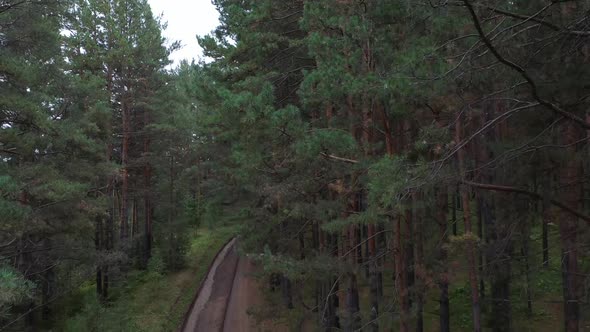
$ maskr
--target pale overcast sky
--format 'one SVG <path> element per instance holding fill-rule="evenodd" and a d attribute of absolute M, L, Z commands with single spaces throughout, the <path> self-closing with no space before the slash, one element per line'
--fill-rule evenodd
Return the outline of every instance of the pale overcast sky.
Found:
<path fill-rule="evenodd" d="M 170 55 L 176 65 L 183 59 L 193 59 L 198 60 L 202 55 L 202 51 L 197 42 L 196 35 L 202 35 L 207 34 L 213 30 L 218 24 L 218 13 L 210 0 L 148 0 L 153 12 L 156 16 L 163 13 L 163 21 L 168 23 L 168 28 L 164 32 L 164 36 L 170 40 L 179 40 L 184 47 Z"/>

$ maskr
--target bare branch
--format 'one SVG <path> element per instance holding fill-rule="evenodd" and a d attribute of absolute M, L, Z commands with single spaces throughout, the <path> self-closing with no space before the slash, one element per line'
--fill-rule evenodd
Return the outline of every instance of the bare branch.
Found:
<path fill-rule="evenodd" d="M 481 39 L 483 42 L 497 59 L 497 60 L 516 71 L 526 80 L 530 87 L 534 99 L 541 105 L 546 107 L 556 113 L 563 116 L 568 119 L 577 123 L 585 129 L 590 129 L 590 124 L 586 122 L 583 118 L 562 109 L 557 105 L 546 100 L 540 97 L 536 83 L 524 68 L 517 64 L 503 57 L 493 45 L 485 33 L 478 17 L 470 0 L 464 0 L 463 2 L 467 8 L 472 17 L 475 27 L 479 34 Z"/>
<path fill-rule="evenodd" d="M 465 185 L 487 190 L 503 192 L 510 192 L 524 195 L 528 196 L 537 200 L 543 200 L 543 195 L 523 189 L 507 186 L 478 183 L 465 180 L 461 180 L 460 182 Z M 561 202 L 554 199 L 550 199 L 549 202 L 565 211 L 566 211 L 581 219 L 585 220 L 586 222 L 590 223 L 590 217 L 572 208 Z"/>
<path fill-rule="evenodd" d="M 356 164 L 360 162 L 357 160 L 350 159 L 336 156 L 331 154 L 323 153 L 323 151 L 320 155 L 328 159 L 344 162 L 352 164 Z"/>

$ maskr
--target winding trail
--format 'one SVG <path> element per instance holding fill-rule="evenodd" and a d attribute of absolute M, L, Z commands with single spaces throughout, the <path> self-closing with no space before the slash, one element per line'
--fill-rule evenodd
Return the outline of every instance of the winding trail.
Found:
<path fill-rule="evenodd" d="M 260 286 L 252 274 L 256 271 L 256 266 L 247 258 L 239 256 L 236 249 L 236 239 L 234 238 L 223 247 L 217 255 L 186 316 L 180 332 L 191 332 L 195 331 L 202 332 L 249 332 L 268 331 L 277 332 L 288 331 L 287 327 L 274 325 L 268 321 L 258 324 L 252 316 L 248 314 L 248 310 L 254 306 L 264 304 L 264 298 L 260 290 Z"/>

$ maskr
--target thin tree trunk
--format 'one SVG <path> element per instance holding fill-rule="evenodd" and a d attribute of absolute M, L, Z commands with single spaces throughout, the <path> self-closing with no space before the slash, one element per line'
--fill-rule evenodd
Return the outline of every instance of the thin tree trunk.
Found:
<path fill-rule="evenodd" d="M 346 306 L 346 323 L 344 327 L 344 331 L 353 331 L 358 327 L 360 320 L 358 313 L 360 309 L 356 270 L 355 266 L 358 266 L 359 254 L 362 249 L 360 245 L 360 237 L 357 236 L 358 230 L 358 225 L 348 225 L 348 237 L 350 248 L 343 253 L 350 255 L 348 259 L 352 270 L 347 272 L 346 289 L 344 302 Z M 356 109 L 354 100 L 352 95 L 347 95 L 346 98 L 347 111 L 349 127 L 349 131 L 357 143 L 360 142 L 361 146 L 363 141 L 367 134 L 363 132 L 364 121 L 359 126 L 358 119 L 358 110 Z M 349 184 L 348 211 L 345 212 L 345 217 L 349 216 L 350 211 L 359 212 L 357 195 L 356 192 L 357 188 L 352 188 L 358 175 L 353 173 Z M 360 117 L 366 116 L 364 106 L 361 112 Z"/>
<path fill-rule="evenodd" d="M 52 317 L 52 306 L 49 305 L 51 300 L 54 295 L 54 290 L 56 286 L 55 281 L 55 275 L 53 267 L 48 268 L 43 274 L 44 276 L 42 298 L 43 307 L 42 312 L 42 321 L 49 321 Z M 46 244 L 48 248 L 50 246 L 49 239 Z"/>
<path fill-rule="evenodd" d="M 132 206 L 132 216 L 131 220 L 132 220 L 131 236 L 132 238 L 137 235 L 138 228 L 137 211 L 138 213 L 137 204 L 137 200 L 134 196 Z"/>
<path fill-rule="evenodd" d="M 111 200 L 111 205 L 109 209 L 106 226 L 106 231 L 105 248 L 108 253 L 113 249 L 114 235 L 114 227 L 115 203 L 114 196 L 115 192 L 114 185 L 110 185 L 112 186 L 110 190 L 112 199 Z M 104 301 L 108 300 L 110 283 L 109 265 L 105 264 L 102 272 L 103 276 L 102 297 Z"/>
<path fill-rule="evenodd" d="M 103 268 L 102 263 L 102 258 L 104 242 L 103 237 L 103 227 L 102 218 L 99 214 L 95 218 L 95 249 L 98 256 L 98 259 L 96 267 L 96 292 L 98 297 L 101 301 L 105 299 L 102 298 L 103 292 L 103 276 L 102 272 Z"/>
<path fill-rule="evenodd" d="M 453 190 L 452 199 L 453 203 L 452 208 L 452 231 L 454 236 L 458 236 L 457 223 L 457 214 L 458 204 L 459 198 L 458 189 Z"/>
<path fill-rule="evenodd" d="M 506 332 L 511 330 L 512 320 L 510 296 L 512 239 L 510 233 L 510 221 L 516 220 L 522 223 L 521 216 L 528 209 L 522 204 L 523 200 L 511 195 L 503 195 L 480 192 L 479 194 L 482 198 L 482 216 L 484 220 L 487 252 L 486 256 L 487 268 L 490 284 L 490 295 L 491 311 L 490 324 L 494 332 Z M 486 134 L 486 142 L 479 147 L 481 162 L 486 165 L 493 157 L 489 144 L 502 140 L 507 134 L 507 128 L 497 126 L 496 130 L 490 131 Z M 507 174 L 507 170 L 495 168 L 494 170 L 482 170 L 482 178 L 488 183 L 503 182 Z M 496 108 L 502 104 L 494 103 L 485 108 L 485 118 L 488 122 L 496 115 Z M 508 207 L 511 203 L 516 207 L 514 211 L 509 210 Z"/>
<path fill-rule="evenodd" d="M 101 247 L 103 251 L 108 253 L 113 249 L 114 235 L 114 224 L 116 207 L 115 190 L 115 179 L 111 176 L 108 180 L 106 197 L 108 197 L 108 203 L 106 223 L 103 232 L 104 236 L 101 236 L 102 242 Z M 102 264 L 101 277 L 102 275 L 102 281 L 100 298 L 103 302 L 108 300 L 109 290 L 109 265 L 108 264 Z M 113 144 L 108 144 L 107 147 L 106 160 L 110 162 L 113 149 Z"/>
<path fill-rule="evenodd" d="M 549 239 L 549 232 L 548 228 L 549 224 L 553 222 L 554 216 L 554 209 L 549 201 L 549 197 L 552 185 L 552 180 L 554 176 L 550 170 L 550 173 L 546 175 L 546 179 L 545 185 L 543 190 L 542 213 L 542 243 L 543 263 L 543 267 L 548 268 L 550 262 Z"/>
<path fill-rule="evenodd" d="M 551 207 L 547 204 L 543 204 L 543 208 L 544 212 L 543 211 L 542 226 L 542 241 L 543 263 L 543 267 L 548 268 L 549 266 L 549 252 L 548 229 L 548 225 L 551 220 L 550 213 Z"/>
<path fill-rule="evenodd" d="M 369 277 L 369 281 L 370 323 L 370 331 L 379 332 L 379 325 L 377 320 L 379 313 L 379 291 L 377 269 L 378 268 L 376 254 L 375 224 L 370 224 L 367 226 L 368 248 L 368 255 Z"/>
<path fill-rule="evenodd" d="M 378 233 L 376 241 L 376 255 L 379 256 L 383 252 L 387 251 L 387 244 L 385 232 L 385 227 L 382 222 L 377 225 L 377 233 Z M 377 277 L 378 295 L 380 299 L 384 295 L 383 286 L 383 265 L 386 257 L 382 257 L 377 259 L 376 263 L 377 265 Z"/>
<path fill-rule="evenodd" d="M 144 127 L 143 154 L 146 159 L 143 169 L 144 193 L 143 192 L 144 210 L 144 251 L 143 255 L 144 259 L 144 265 L 147 266 L 147 263 L 151 257 L 152 241 L 152 207 L 150 198 L 151 196 L 151 182 L 152 172 L 151 165 L 149 160 L 151 139 L 150 134 L 146 128 L 150 123 L 150 114 L 148 110 L 144 109 Z"/>
<path fill-rule="evenodd" d="M 391 218 L 391 220 L 394 232 L 393 249 L 394 263 L 395 270 L 394 277 L 395 286 L 399 308 L 400 320 L 400 332 L 405 332 L 409 331 L 409 324 L 408 320 L 409 316 L 408 300 L 407 299 L 408 295 L 406 279 L 406 272 L 404 268 L 405 259 L 404 254 L 404 247 L 401 242 L 402 236 L 401 231 L 402 229 L 401 224 L 402 220 L 401 213 Z M 384 135 L 387 154 L 392 158 L 395 154 L 397 150 L 396 145 L 401 145 L 394 142 L 392 135 L 392 128 L 391 123 L 384 108 L 381 104 L 378 104 L 377 109 L 381 117 L 384 129 Z"/>
<path fill-rule="evenodd" d="M 144 199 L 144 247 L 144 263 L 147 267 L 147 263 L 151 257 L 152 241 L 152 207 L 150 198 L 151 196 L 151 167 L 149 163 L 144 167 L 144 181 L 145 191 L 143 199 Z"/>
<path fill-rule="evenodd" d="M 423 211 L 418 205 L 418 194 L 414 193 L 412 197 L 414 212 L 412 223 L 413 227 L 414 251 L 414 270 L 413 268 L 415 283 L 416 320 L 416 332 L 423 332 L 424 328 L 423 314 L 424 306 L 424 294 L 426 290 L 424 278 L 425 276 L 425 267 L 423 258 L 424 254 L 423 243 L 423 236 L 422 231 L 424 226 L 423 221 L 424 216 Z"/>
<path fill-rule="evenodd" d="M 291 280 L 285 276 L 281 274 L 281 286 L 283 303 L 287 309 L 292 309 L 293 307 L 292 285 Z"/>
<path fill-rule="evenodd" d="M 449 206 L 449 193 L 447 187 L 436 187 L 434 190 L 434 217 L 439 227 L 438 257 L 440 269 L 437 278 L 437 283 L 440 291 L 439 298 L 439 332 L 450 332 L 450 308 L 448 288 L 449 284 L 448 259 L 447 249 L 448 241 L 448 221 L 447 219 Z M 452 207 L 453 215 L 453 226 L 456 225 L 456 187 L 454 187 L 453 192 L 450 197 L 453 201 Z M 439 129 L 445 126 L 440 116 L 440 111 L 434 113 L 436 124 Z M 439 144 L 434 150 L 434 159 L 440 158 L 441 145 Z"/>
<path fill-rule="evenodd" d="M 299 234 L 298 238 L 299 242 L 300 258 L 302 260 L 306 259 L 305 258 L 305 246 L 304 235 L 303 231 Z"/>
<path fill-rule="evenodd" d="M 529 250 L 529 230 L 527 225 L 523 231 L 522 248 L 522 254 L 524 261 L 525 290 L 527 302 L 527 317 L 531 318 L 533 313 L 532 302 L 532 293 L 530 275 Z"/>
<path fill-rule="evenodd" d="M 405 211 L 404 226 L 402 232 L 405 234 L 403 243 L 404 247 L 404 266 L 406 273 L 406 287 L 408 294 L 408 310 L 413 307 L 413 303 L 414 293 L 413 289 L 415 284 L 414 272 L 414 244 L 415 240 L 413 222 L 414 224 L 413 212 L 412 208 L 413 204 L 412 200 L 407 201 L 408 205 Z"/>
<path fill-rule="evenodd" d="M 348 273 L 347 276 L 346 303 L 347 319 L 347 323 L 344 329 L 347 332 L 351 332 L 357 330 L 360 326 L 360 317 L 357 315 L 360 310 L 359 305 L 360 305 L 359 300 L 357 280 L 355 273 Z"/>
<path fill-rule="evenodd" d="M 123 133 L 121 158 L 122 168 L 122 194 L 120 220 L 120 238 L 123 242 L 127 239 L 129 234 L 128 220 L 129 182 L 129 157 L 130 135 L 131 130 L 130 127 L 130 111 L 128 107 L 128 103 L 127 96 L 124 95 L 122 105 L 122 129 Z"/>
<path fill-rule="evenodd" d="M 483 206 L 483 202 L 482 193 L 476 193 L 477 207 L 478 231 L 478 237 L 482 240 L 484 237 L 484 226 L 483 209 L 482 204 Z M 482 301 L 484 301 L 485 293 L 485 282 L 483 277 L 485 273 L 484 268 L 484 255 L 480 250 L 479 255 L 479 267 L 480 283 L 479 288 L 480 294 Z"/>
<path fill-rule="evenodd" d="M 438 277 L 438 284 L 440 292 L 439 299 L 439 328 L 440 332 L 450 332 L 450 309 L 448 288 L 449 286 L 448 258 L 446 246 L 448 245 L 448 223 L 447 219 L 448 201 L 448 193 L 446 189 L 437 188 L 436 193 L 436 210 L 435 214 L 439 229 L 439 246 L 438 257 L 440 264 L 441 270 Z M 455 199 L 454 193 L 450 198 Z"/>
<path fill-rule="evenodd" d="M 409 332 L 409 317 L 408 294 L 406 278 L 404 247 L 402 243 L 402 215 L 398 215 L 393 218 L 394 236 L 395 236 L 393 249 L 395 270 L 395 285 L 398 296 L 398 300 L 400 320 L 400 332 Z"/>
<path fill-rule="evenodd" d="M 340 328 L 340 323 L 337 314 L 337 309 L 339 306 L 339 299 L 337 295 L 338 287 L 338 281 L 331 276 L 323 285 L 323 296 L 322 300 L 325 301 L 325 308 L 322 317 L 323 326 L 327 332 Z M 326 251 L 333 256 L 338 256 L 338 236 L 334 234 L 326 234 Z"/>
<path fill-rule="evenodd" d="M 475 247 L 473 241 L 474 236 L 472 230 L 471 215 L 470 208 L 469 195 L 466 188 L 462 187 L 460 190 L 462 204 L 465 233 L 468 237 L 467 244 L 467 256 L 469 275 L 469 279 L 471 290 L 472 313 L 473 323 L 473 328 L 475 332 L 481 332 L 481 318 L 478 286 L 477 265 L 477 259 L 475 251 Z M 462 178 L 464 177 L 465 165 L 465 153 L 463 147 L 457 151 L 459 171 Z M 461 117 L 456 123 L 455 139 L 458 145 L 462 140 L 463 135 L 462 134 L 463 118 Z"/>
<path fill-rule="evenodd" d="M 574 216 L 566 212 L 560 212 L 559 228 L 562 250 L 562 267 L 564 310 L 564 319 L 565 331 L 570 332 L 577 332 L 579 329 L 579 321 L 580 315 L 579 304 L 578 247 L 577 243 L 578 223 L 578 219 Z M 561 171 L 560 182 L 562 201 L 573 209 L 577 209 L 579 205 L 579 201 L 581 193 L 580 188 L 579 163 L 576 157 L 576 149 L 575 142 L 579 141 L 580 135 L 579 130 L 573 122 L 568 122 L 564 124 L 562 136 L 564 145 L 568 146 L 567 151 L 568 155 Z"/>
<path fill-rule="evenodd" d="M 169 205 L 170 203 L 169 209 L 168 220 L 169 224 L 172 224 L 175 214 L 174 210 L 175 210 L 174 187 L 175 178 L 174 159 L 175 159 L 173 155 L 171 155 L 170 158 L 169 170 L 170 174 L 169 185 Z"/>

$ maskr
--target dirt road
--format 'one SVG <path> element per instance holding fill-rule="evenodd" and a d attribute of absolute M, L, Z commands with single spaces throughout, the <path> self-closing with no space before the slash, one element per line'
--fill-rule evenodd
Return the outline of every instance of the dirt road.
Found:
<path fill-rule="evenodd" d="M 202 332 L 248 332 L 271 331 L 276 332 L 289 331 L 284 326 L 272 326 L 272 322 L 265 322 L 259 325 L 252 316 L 248 314 L 248 310 L 254 306 L 263 304 L 264 300 L 257 282 L 252 274 L 256 271 L 256 266 L 248 259 L 244 257 L 238 257 L 236 250 L 236 240 L 234 239 L 227 244 L 220 252 L 212 265 L 195 301 L 190 310 L 180 331 L 185 332 L 197 331 Z"/>

